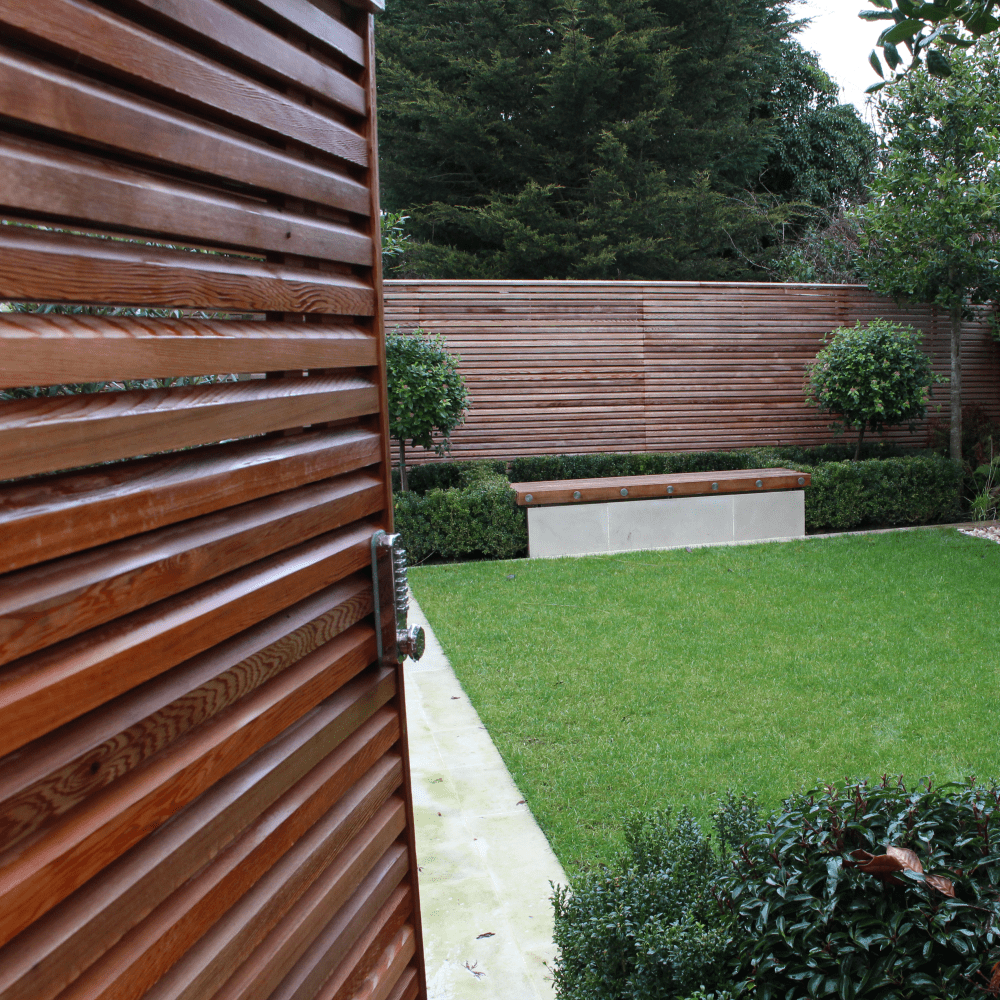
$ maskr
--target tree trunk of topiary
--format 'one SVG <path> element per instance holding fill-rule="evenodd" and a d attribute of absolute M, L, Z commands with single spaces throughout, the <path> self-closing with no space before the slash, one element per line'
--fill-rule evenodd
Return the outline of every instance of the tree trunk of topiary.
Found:
<path fill-rule="evenodd" d="M 950 361 L 951 366 L 950 397 L 950 457 L 957 462 L 962 462 L 962 449 L 961 348 L 962 326 L 962 303 L 953 303 L 950 310 L 951 326 Z"/>
<path fill-rule="evenodd" d="M 406 470 L 405 453 L 405 441 L 399 440 L 399 450 L 400 458 L 399 462 L 400 480 L 400 486 L 402 491 L 408 491 Z"/>
<path fill-rule="evenodd" d="M 863 421 L 860 426 L 860 431 L 857 443 L 854 460 L 859 462 L 861 449 L 865 434 L 866 425 Z"/>

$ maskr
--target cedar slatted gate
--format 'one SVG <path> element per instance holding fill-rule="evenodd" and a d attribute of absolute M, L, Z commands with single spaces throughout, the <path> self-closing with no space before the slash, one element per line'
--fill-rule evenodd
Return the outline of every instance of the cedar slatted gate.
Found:
<path fill-rule="evenodd" d="M 401 672 L 393 654 L 377 661 L 369 539 L 392 522 L 385 415 L 372 38 L 377 0 L 0 0 L 0 299 L 128 309 L 0 314 L 3 387 L 236 374 L 238 380 L 0 401 L 0 996 L 3 1000 L 412 999 L 424 990 Z"/>
<path fill-rule="evenodd" d="M 926 307 L 901 307 L 861 286 L 761 283 L 420 281 L 385 282 L 386 329 L 422 327 L 445 336 L 451 349 L 459 353 L 473 404 L 465 425 L 453 433 L 450 459 L 483 458 L 505 459 L 521 455 L 618 451 L 683 451 L 785 444 L 816 444 L 833 440 L 829 417 L 804 404 L 804 367 L 822 347 L 824 335 L 839 326 L 880 317 L 911 324 L 922 331 L 936 371 L 946 376 L 950 368 L 948 313 Z M 963 339 L 963 400 L 1000 420 L 1000 350 L 985 313 L 967 325 Z M 925 446 L 929 424 L 947 420 L 947 386 L 938 386 L 933 401 L 945 405 L 940 416 L 933 407 L 914 437 L 905 427 L 891 429 L 886 436 L 905 444 Z M 416 462 L 434 460 L 434 455 L 415 448 L 407 458 Z"/>

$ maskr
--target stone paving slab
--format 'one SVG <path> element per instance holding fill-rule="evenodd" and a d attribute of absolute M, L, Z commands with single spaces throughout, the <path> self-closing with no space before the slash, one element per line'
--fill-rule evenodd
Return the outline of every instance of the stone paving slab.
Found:
<path fill-rule="evenodd" d="M 421 904 L 429 1000 L 551 1000 L 554 996 L 549 969 L 555 955 L 550 882 L 565 883 L 566 877 L 452 669 L 422 611 L 411 596 L 410 624 L 421 624 L 427 632 L 427 649 L 420 662 L 407 661 L 405 668 L 406 699 Z"/>

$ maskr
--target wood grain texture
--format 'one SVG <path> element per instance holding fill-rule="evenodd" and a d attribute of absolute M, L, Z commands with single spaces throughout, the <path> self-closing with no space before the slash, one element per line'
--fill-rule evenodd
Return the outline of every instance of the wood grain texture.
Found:
<path fill-rule="evenodd" d="M 117 164 L 89 154 L 73 152 L 51 144 L 0 135 L 0 169 L 5 177 L 0 193 L 0 208 L 19 213 L 54 216 L 125 232 L 144 232 L 162 239 L 188 240 L 218 247 L 228 246 L 255 251 L 272 251 L 361 265 L 370 265 L 374 256 L 370 236 L 351 227 L 312 216 L 274 209 L 259 199 L 230 195 L 202 186 L 162 177 L 148 170 Z"/>
<path fill-rule="evenodd" d="M 510 484 L 516 494 L 516 502 L 522 506 L 539 506 L 608 501 L 623 502 L 638 499 L 760 492 L 803 489 L 811 483 L 811 474 L 787 469 L 772 468 L 663 475 L 614 477 Z"/>
<path fill-rule="evenodd" d="M 214 373 L 255 373 L 296 369 L 369 367 L 377 364 L 377 343 L 372 335 L 356 326 L 328 324 L 293 325 L 281 323 L 61 315 L 0 314 L 0 350 L 4 359 L 0 388 L 8 387 L 204 375 Z"/>
<path fill-rule="evenodd" d="M 388 904 L 388 912 L 407 907 L 413 911 L 412 892 L 407 884 L 397 885 L 408 867 L 393 858 L 399 856 L 397 848 L 387 854 L 330 923 L 324 928 L 274 991 L 268 996 L 268 1000 L 313 1000 L 318 990 L 340 964 L 368 927 L 377 920 L 379 911 Z"/>
<path fill-rule="evenodd" d="M 264 130 L 362 167 L 366 166 L 367 152 L 363 138 L 347 126 L 244 75 L 224 67 L 104 9 L 81 0 L 37 0 L 28 7 L 18 0 L 0 0 L 0 22 L 17 34 L 68 54 L 81 64 L 90 64 L 130 85 L 143 87 L 155 94 L 222 115 L 234 124 L 251 123 L 254 132 Z"/>
<path fill-rule="evenodd" d="M 359 625 L 331 641 L 246 697 L 178 740 L 168 754 L 158 755 L 85 802 L 46 829 L 40 839 L 29 838 L 0 856 L 0 942 L 5 943 L 162 824 L 366 667 L 376 654 L 372 629 Z"/>
<path fill-rule="evenodd" d="M 175 388 L 48 397 L 0 403 L 0 478 L 39 474 L 146 454 L 318 423 L 355 418 L 379 411 L 378 389 L 370 380 L 353 375 L 263 380 Z"/>
<path fill-rule="evenodd" d="M 0 761 L 0 843 L 7 849 L 38 832 L 96 792 L 109 785 L 189 732 L 357 623 L 372 610 L 370 585 L 355 576 L 248 630 L 50 734 Z M 289 632 L 289 627 L 320 609 L 322 613 Z"/>
<path fill-rule="evenodd" d="M 363 215 L 370 213 L 368 189 L 344 173 L 278 150 L 262 142 L 243 137 L 198 118 L 66 70 L 0 45 L 0 114 L 91 143 L 175 171 L 178 167 L 235 182 L 241 186 L 284 193 L 298 198 Z"/>
<path fill-rule="evenodd" d="M 419 985 L 419 917 L 401 666 L 376 664 L 369 539 L 392 522 L 382 325 L 372 0 L 41 0 L 0 4 L 0 301 L 109 306 L 126 315 L 0 314 L 1 387 L 237 373 L 250 377 L 234 383 L 9 400 L 0 404 L 0 850 L 0 1000 L 259 1000 L 289 987 L 302 999 L 339 975 L 379 1000 L 408 1000 Z M 162 316 L 134 317 L 135 306 L 156 309 Z"/>
<path fill-rule="evenodd" d="M 473 403 L 466 423 L 453 434 L 450 459 L 604 452 L 687 451 L 832 442 L 829 417 L 804 403 L 805 370 L 834 328 L 881 317 L 919 329 L 936 372 L 948 374 L 948 316 L 927 307 L 898 306 L 860 286 L 654 282 L 546 282 L 390 281 L 385 284 L 386 326 L 411 329 L 419 325 L 444 335 L 450 349 L 458 353 Z M 963 344 L 964 392 L 967 401 L 1000 420 L 1000 347 L 990 334 L 986 313 L 967 325 Z M 887 440 L 924 447 L 946 389 L 938 388 L 924 420 L 912 436 L 905 426 L 887 431 Z M 414 462 L 435 461 L 434 455 L 414 451 Z"/>
<path fill-rule="evenodd" d="M 353 995 L 356 1000 L 387 1000 L 415 953 L 416 941 L 412 925 L 405 925 L 381 952 L 371 970 Z M 344 993 L 345 998 L 350 994 Z"/>
<path fill-rule="evenodd" d="M 396 692 L 391 670 L 368 671 L 360 675 L 216 784 L 167 823 L 0 950 L 0 996 L 5 1000 L 50 1000 L 100 958 L 218 853 L 243 838 L 257 844 L 288 817 L 314 806 L 324 812 L 385 754 L 398 737 L 397 713 L 383 706 Z"/>
<path fill-rule="evenodd" d="M 361 116 L 367 112 L 364 90 L 349 77 L 291 44 L 281 37 L 216 0 L 124 0 L 124 5 L 136 10 L 153 13 L 170 29 L 183 29 L 199 35 L 226 57 L 234 56 L 249 67 L 252 73 L 275 79 L 281 84 L 288 84 Z"/>
<path fill-rule="evenodd" d="M 0 671 L 0 753 L 8 753 L 172 667 L 360 569 L 370 562 L 369 541 L 375 526 L 362 521 L 277 554 L 46 649 L 10 663 Z"/>
<path fill-rule="evenodd" d="M 264 263 L 244 258 L 159 249 L 135 243 L 93 239 L 5 226 L 0 227 L 0 298 L 34 302 L 69 302 L 85 304 L 228 310 L 236 312 L 277 312 L 369 316 L 374 311 L 374 292 L 369 285 L 352 276 Z"/>
<path fill-rule="evenodd" d="M 413 912 L 406 909 L 411 900 L 394 897 L 382 909 L 363 936 L 357 941 L 343 961 L 315 996 L 315 1000 L 350 1000 L 359 995 L 363 996 L 366 985 L 378 987 L 380 980 L 383 987 L 382 997 L 386 996 L 400 976 L 407 961 L 414 953 L 413 925 L 407 922 Z M 395 978 L 388 982 L 386 973 L 395 973 Z M 374 974 L 374 983 L 365 982 Z M 398 958 L 404 958 L 403 962 L 397 964 Z"/>
<path fill-rule="evenodd" d="M 361 571 L 273 615 L 152 680 L 136 687 L 4 758 L 0 776 L 0 801 L 9 800 L 105 744 L 117 746 L 117 735 L 241 663 L 275 664 L 274 673 L 338 635 L 342 629 L 341 607 L 352 610 L 370 589 L 369 575 Z"/>
<path fill-rule="evenodd" d="M 346 847 L 338 836 L 332 815 L 318 825 L 241 900 L 240 904 L 212 927 L 208 934 L 144 996 L 149 1000 L 192 1000 L 196 997 L 211 996 L 226 982 L 234 962 L 261 943 L 278 921 L 287 913 L 296 897 L 323 878 L 323 890 L 339 899 L 341 906 L 390 848 L 404 827 L 405 813 L 401 798 L 393 795 Z"/>
<path fill-rule="evenodd" d="M 159 319 L 106 316 L 73 316 L 14 314 L 0 316 L 0 347 L 4 360 L 0 388 L 28 385 L 113 381 L 231 372 L 241 373 L 283 371 L 290 369 L 370 367 L 378 362 L 376 340 L 367 331 L 349 325 L 248 322 L 229 320 Z"/>
<path fill-rule="evenodd" d="M 188 521 L 10 574 L 0 590 L 0 665 L 104 623 L 348 523 L 377 514 L 381 507 L 381 481 L 370 475 L 357 473 L 301 488 Z"/>
<path fill-rule="evenodd" d="M 248 1000 L 263 996 L 271 997 L 275 988 L 305 949 L 331 921 L 339 928 L 343 922 L 342 917 L 353 912 L 355 927 L 347 926 L 346 933 L 361 931 L 363 917 L 373 919 L 406 874 L 408 866 L 407 850 L 403 844 L 394 843 L 348 899 L 343 899 L 344 889 L 335 877 L 322 877 L 301 898 L 240 968 L 216 995 L 217 1000 Z M 397 767 L 397 781 L 402 782 L 402 769 Z M 409 897 L 409 887 L 403 886 L 402 893 Z"/>
<path fill-rule="evenodd" d="M 407 968 L 389 995 L 387 1000 L 416 1000 L 420 992 L 420 984 L 417 968 Z"/>
<path fill-rule="evenodd" d="M 5 543 L 0 550 L 0 571 L 8 571 L 35 562 L 50 559 L 347 472 L 370 466 L 379 461 L 381 441 L 376 433 L 358 428 L 308 433 L 291 437 L 237 442 L 170 455 L 0 486 L 0 527 Z"/>
<path fill-rule="evenodd" d="M 366 47 L 364 39 L 340 20 L 330 16 L 309 0 L 249 0 L 249 5 L 258 10 L 275 15 L 284 26 L 302 31 L 310 36 L 314 42 L 321 43 L 360 67 L 366 65 Z"/>
<path fill-rule="evenodd" d="M 350 854 L 350 843 L 383 807 L 402 779 L 398 758 L 386 754 L 332 807 L 315 796 L 293 804 L 294 796 L 285 796 L 241 837 L 165 901 L 65 992 L 61 1000 L 132 1000 L 140 997 L 193 949 L 202 953 L 202 967 L 207 961 L 217 966 L 212 978 L 218 982 L 247 956 L 238 952 L 238 941 L 261 937 L 260 928 L 238 935 L 226 950 L 230 969 L 219 969 L 222 955 L 210 956 L 200 940 L 203 930 L 221 921 L 232 921 L 231 907 L 251 908 L 257 900 L 270 903 L 267 914 L 256 913 L 256 924 L 274 920 L 288 900 L 298 897 L 280 923 L 285 923 L 306 905 L 316 905 L 325 888 L 335 901 L 345 890 L 344 871 L 336 868 L 337 854 Z"/>

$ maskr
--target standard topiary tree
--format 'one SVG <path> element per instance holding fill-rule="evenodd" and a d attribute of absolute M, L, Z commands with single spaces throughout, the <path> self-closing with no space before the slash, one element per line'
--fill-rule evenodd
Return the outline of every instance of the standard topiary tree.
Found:
<path fill-rule="evenodd" d="M 859 429 L 855 458 L 860 459 L 860 452 L 866 430 L 881 432 L 884 426 L 907 422 L 911 423 L 924 416 L 932 384 L 936 381 L 929 357 L 921 350 L 919 336 L 911 327 L 903 327 L 884 320 L 876 320 L 866 324 L 859 323 L 853 328 L 839 328 L 831 334 L 828 345 L 808 368 L 807 403 L 841 418 L 843 426 Z"/>
<path fill-rule="evenodd" d="M 996 301 L 1000 293 L 1000 269 L 997 265 L 1000 237 L 1000 49 L 996 39 L 981 39 L 974 50 L 953 52 L 949 76 L 936 80 L 925 68 L 914 68 L 888 88 L 876 108 L 886 142 L 883 168 L 874 181 L 872 200 L 864 209 L 861 239 L 869 288 L 900 301 L 931 304 L 948 311 L 951 329 L 950 416 L 950 458 L 962 462 L 962 373 L 961 352 L 963 321 L 975 316 L 975 307 Z"/>
<path fill-rule="evenodd" d="M 451 432 L 462 423 L 471 403 L 463 378 L 458 369 L 459 357 L 448 352 L 443 337 L 431 335 L 421 329 L 400 333 L 397 328 L 387 339 L 387 375 L 390 424 L 390 434 L 399 444 L 400 489 L 407 490 L 406 467 L 406 442 L 443 454 L 449 450 Z"/>

